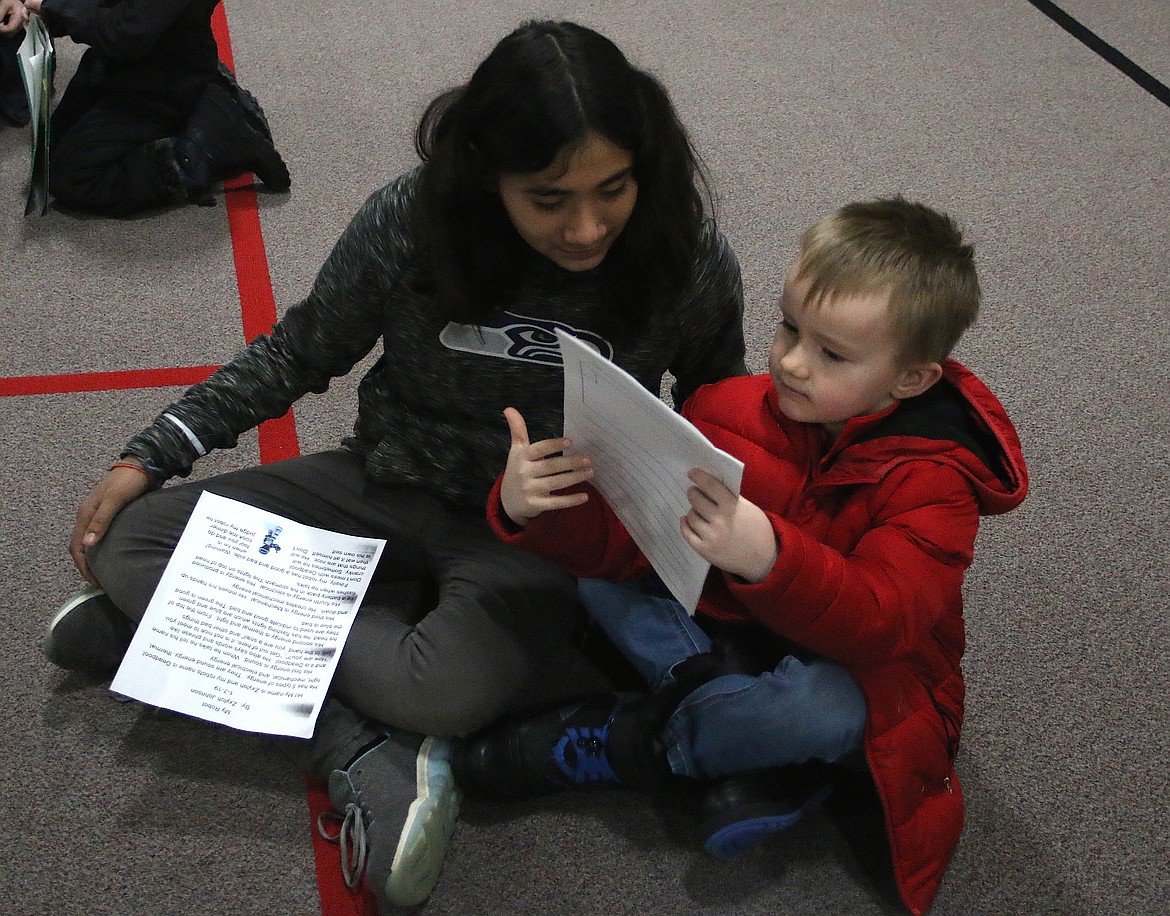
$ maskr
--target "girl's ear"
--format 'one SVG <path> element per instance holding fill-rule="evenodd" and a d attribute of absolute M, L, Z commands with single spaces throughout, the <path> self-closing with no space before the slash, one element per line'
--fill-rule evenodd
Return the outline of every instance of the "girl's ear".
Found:
<path fill-rule="evenodd" d="M 890 394 L 896 399 L 904 399 L 914 397 L 923 393 L 935 384 L 944 375 L 941 365 L 936 362 L 929 362 L 916 364 L 905 369 Z"/>

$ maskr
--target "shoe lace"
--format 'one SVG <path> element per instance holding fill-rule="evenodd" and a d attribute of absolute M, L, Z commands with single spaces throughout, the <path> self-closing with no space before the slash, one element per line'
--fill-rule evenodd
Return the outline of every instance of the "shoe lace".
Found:
<path fill-rule="evenodd" d="M 621 783 L 608 760 L 607 749 L 609 731 L 608 726 L 602 727 L 568 727 L 554 749 L 554 761 L 564 775 L 577 784 L 591 783 Z"/>
<path fill-rule="evenodd" d="M 350 802 L 346 806 L 344 815 L 328 810 L 320 813 L 317 820 L 317 828 L 320 835 L 328 841 L 339 845 L 341 856 L 341 868 L 346 887 L 355 888 L 360 882 L 365 871 L 368 854 L 365 819 L 361 808 L 358 804 Z M 336 833 L 330 832 L 326 826 L 326 822 L 337 822 L 339 826 Z"/>

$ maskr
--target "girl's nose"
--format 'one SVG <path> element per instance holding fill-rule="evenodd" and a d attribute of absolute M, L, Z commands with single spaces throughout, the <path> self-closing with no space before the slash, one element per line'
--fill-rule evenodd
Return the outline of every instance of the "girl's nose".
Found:
<path fill-rule="evenodd" d="M 585 206 L 574 211 L 565 230 L 565 238 L 568 243 L 584 248 L 596 244 L 605 236 L 606 230 L 605 224 L 597 213 L 591 207 Z"/>

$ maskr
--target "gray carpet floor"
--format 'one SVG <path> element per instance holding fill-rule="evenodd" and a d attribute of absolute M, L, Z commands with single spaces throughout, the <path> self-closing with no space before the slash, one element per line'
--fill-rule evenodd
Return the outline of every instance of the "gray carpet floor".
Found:
<path fill-rule="evenodd" d="M 573 18 L 602 30 L 667 83 L 717 183 L 720 222 L 744 264 L 750 365 L 762 370 L 779 291 L 802 227 L 849 199 L 901 192 L 953 212 L 976 243 L 986 297 L 983 316 L 956 353 L 997 391 L 1018 425 L 1032 474 L 1033 492 L 1019 512 L 985 523 L 967 585 L 969 707 L 959 764 L 969 801 L 967 827 L 933 914 L 1161 914 L 1170 895 L 1167 728 L 1170 499 L 1170 110 L 1022 0 L 946 3 L 917 0 L 446 2 L 309 4 L 303 0 L 229 0 L 228 14 L 239 79 L 262 100 L 295 182 L 290 195 L 260 195 L 261 218 L 278 309 L 302 295 L 342 227 L 369 191 L 413 164 L 412 127 L 431 95 L 464 79 L 495 41 L 530 16 Z M 103 685 L 53 669 L 39 654 L 45 621 L 77 579 L 65 548 L 76 507 L 123 441 L 180 392 L 176 388 L 0 397 L 2 455 L 0 695 L 3 703 L 0 910 L 17 914 L 309 914 L 320 912 L 303 782 L 258 739 L 112 700 Z M 731 863 L 706 858 L 675 811 L 614 792 L 510 807 L 468 804 L 428 914 L 887 914 L 899 909 L 822 814 Z M 243 345 L 225 205 L 184 208 L 117 222 L 62 213 L 23 218 L 28 131 L 1 127 L 0 144 L 0 378 L 221 364 Z M 1061 6 L 1164 82 L 1170 81 L 1170 5 L 1164 0 L 1066 0 Z M 343 380 L 295 410 L 303 450 L 332 446 L 352 423 L 355 380 Z M 200 464 L 204 475 L 257 461 L 256 436 Z M 81 49 L 61 41 L 59 86 L 75 68 Z"/>

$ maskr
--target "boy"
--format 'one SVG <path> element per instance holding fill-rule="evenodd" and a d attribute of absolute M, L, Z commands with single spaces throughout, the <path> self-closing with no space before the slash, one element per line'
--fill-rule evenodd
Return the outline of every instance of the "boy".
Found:
<path fill-rule="evenodd" d="M 586 607 L 651 686 L 650 698 L 602 697 L 487 731 L 458 748 L 455 771 L 465 787 L 515 797 L 578 784 L 654 787 L 671 775 L 720 780 L 707 792 L 700 828 L 709 852 L 728 857 L 797 820 L 803 808 L 825 797 L 833 769 L 868 768 L 883 807 L 899 894 L 912 913 L 929 907 L 963 827 L 963 801 L 954 765 L 963 713 L 961 584 L 972 555 L 980 515 L 1007 512 L 1026 496 L 1027 475 L 1017 435 L 998 400 L 948 353 L 977 316 L 980 294 L 972 250 L 948 216 L 900 198 L 850 204 L 809 228 L 786 282 L 767 375 L 729 379 L 699 389 L 682 411 L 710 440 L 746 463 L 739 497 L 707 473 L 695 468 L 681 537 L 713 566 L 694 620 L 651 579 L 648 564 L 614 514 L 586 484 L 592 473 L 588 456 L 565 457 L 563 438 L 529 444 L 521 415 L 508 411 L 513 449 L 489 505 L 490 522 L 504 540 L 559 560 L 579 576 Z"/>
<path fill-rule="evenodd" d="M 216 182 L 250 170 L 272 191 L 287 191 L 291 183 L 287 168 L 273 144 L 269 124 L 256 98 L 237 84 L 231 71 L 220 63 L 210 18 L 220 0 L 24 0 L 27 10 L 41 14 L 51 35 L 67 35 L 74 41 L 88 46 L 51 119 L 50 190 L 59 202 L 75 209 L 123 217 L 150 208 L 187 202 L 214 203 L 209 193 Z"/>

